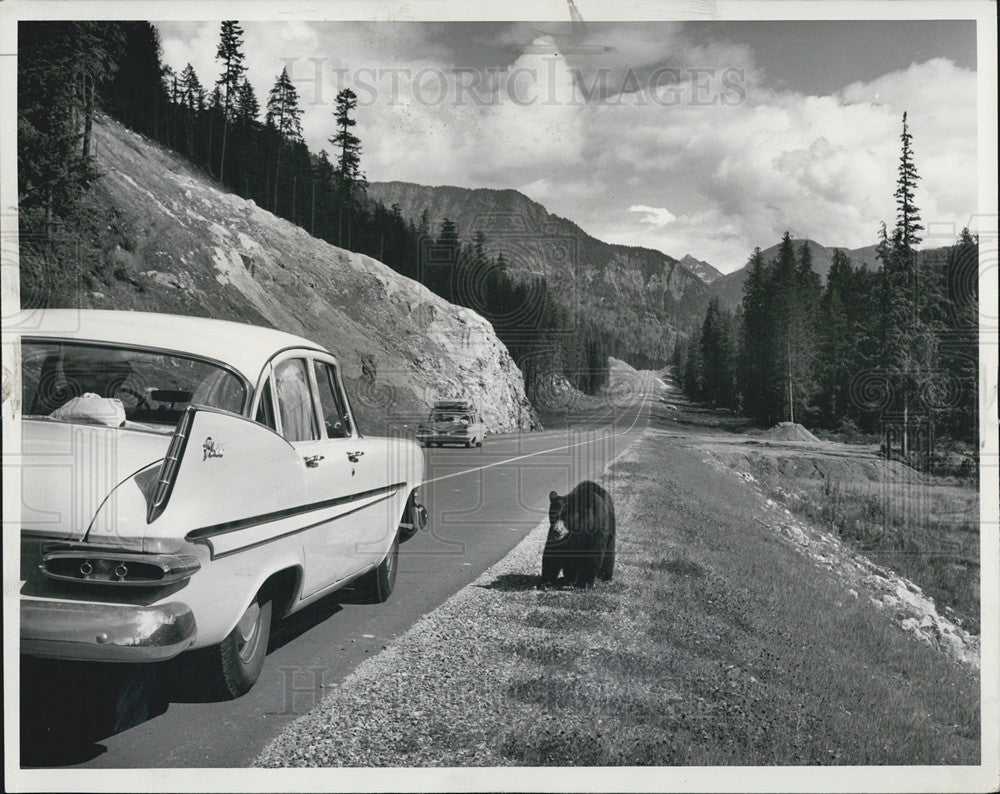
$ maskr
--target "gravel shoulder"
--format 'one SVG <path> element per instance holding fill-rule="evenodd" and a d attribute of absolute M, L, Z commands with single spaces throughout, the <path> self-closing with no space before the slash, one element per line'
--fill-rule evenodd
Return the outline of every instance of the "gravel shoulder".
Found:
<path fill-rule="evenodd" d="M 540 525 L 510 554 L 380 653 L 360 666 L 308 714 L 290 724 L 256 759 L 255 766 L 354 767 L 879 764 L 979 764 L 980 755 L 979 676 L 977 666 L 960 662 L 904 630 L 867 597 L 852 598 L 834 567 L 803 551 L 798 538 L 782 529 L 779 513 L 753 484 L 687 442 L 685 435 L 652 428 L 605 473 L 604 484 L 614 494 L 619 530 L 616 580 L 587 591 L 536 589 L 546 526 Z"/>

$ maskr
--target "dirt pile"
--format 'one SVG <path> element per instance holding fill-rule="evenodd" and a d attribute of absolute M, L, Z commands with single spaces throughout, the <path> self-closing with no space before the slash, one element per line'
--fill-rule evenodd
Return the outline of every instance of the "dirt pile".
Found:
<path fill-rule="evenodd" d="M 822 443 L 817 437 L 800 424 L 791 422 L 781 422 L 763 433 L 761 437 L 771 440 L 790 441 L 812 443 Z"/>
<path fill-rule="evenodd" d="M 103 175 L 93 191 L 111 210 L 121 238 L 107 253 L 110 264 L 94 266 L 85 279 L 76 273 L 81 292 L 68 298 L 81 307 L 137 309 L 221 318 L 271 326 L 311 338 L 331 349 L 339 357 L 355 408 L 371 433 L 409 424 L 425 415 L 431 402 L 443 396 L 473 399 L 490 431 L 526 429 L 534 422 L 534 412 L 525 395 L 522 374 L 488 322 L 473 311 L 449 304 L 418 283 L 401 276 L 379 261 L 331 245 L 248 201 L 222 190 L 183 158 L 103 117 L 94 129 L 96 164 Z"/>

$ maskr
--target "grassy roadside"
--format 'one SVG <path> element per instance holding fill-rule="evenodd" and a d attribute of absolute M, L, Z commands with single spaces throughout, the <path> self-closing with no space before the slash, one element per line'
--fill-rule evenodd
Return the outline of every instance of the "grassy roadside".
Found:
<path fill-rule="evenodd" d="M 974 764 L 979 762 L 979 673 L 908 636 L 863 598 L 851 599 L 836 577 L 799 553 L 768 526 L 764 497 L 731 471 L 721 470 L 665 433 L 651 431 L 612 467 L 607 479 L 619 517 L 619 563 L 615 581 L 587 592 L 535 589 L 545 531 L 539 527 L 514 552 L 344 681 L 319 707 L 290 725 L 256 760 L 262 766 L 322 766 L 826 764 Z"/>
<path fill-rule="evenodd" d="M 758 466 L 752 472 L 771 494 L 797 514 L 830 531 L 862 552 L 873 561 L 906 577 L 918 585 L 964 628 L 974 634 L 980 633 L 978 493 L 973 489 L 939 478 L 922 477 L 920 482 L 872 482 L 849 479 L 818 480 L 798 479 L 776 483 Z"/>

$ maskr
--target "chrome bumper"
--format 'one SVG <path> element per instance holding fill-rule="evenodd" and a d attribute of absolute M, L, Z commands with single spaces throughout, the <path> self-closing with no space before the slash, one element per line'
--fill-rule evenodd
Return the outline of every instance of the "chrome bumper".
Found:
<path fill-rule="evenodd" d="M 457 443 L 464 444 L 471 440 L 474 436 L 466 434 L 449 434 L 421 433 L 417 432 L 416 437 L 417 441 L 425 443 L 429 442 L 434 443 Z"/>
<path fill-rule="evenodd" d="M 151 662 L 169 659 L 179 654 L 194 642 L 197 634 L 194 616 L 187 606 L 175 602 L 153 607 L 49 600 L 22 599 L 20 603 L 20 649 L 22 654 L 72 660 L 87 660 L 117 662 Z"/>

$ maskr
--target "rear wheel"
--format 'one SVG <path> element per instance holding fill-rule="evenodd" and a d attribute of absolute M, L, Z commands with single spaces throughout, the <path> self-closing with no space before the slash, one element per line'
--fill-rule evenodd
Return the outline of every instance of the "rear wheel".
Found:
<path fill-rule="evenodd" d="M 397 573 L 400 536 L 398 529 L 394 539 L 386 556 L 377 567 L 363 576 L 358 583 L 358 589 L 362 592 L 369 603 L 383 603 L 388 599 L 393 589 Z"/>
<path fill-rule="evenodd" d="M 220 644 L 207 649 L 208 662 L 217 686 L 232 698 L 238 697 L 249 691 L 257 681 L 263 666 L 269 639 L 272 611 L 272 601 L 259 595 L 245 612 L 232 631 Z"/>

